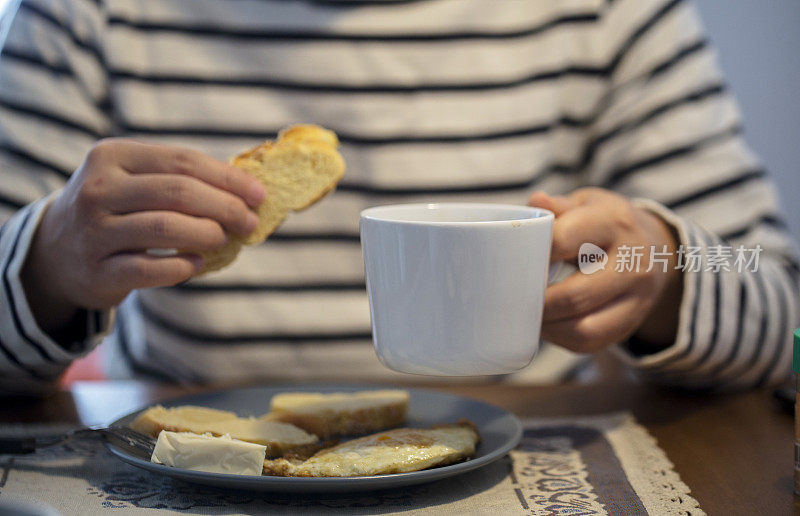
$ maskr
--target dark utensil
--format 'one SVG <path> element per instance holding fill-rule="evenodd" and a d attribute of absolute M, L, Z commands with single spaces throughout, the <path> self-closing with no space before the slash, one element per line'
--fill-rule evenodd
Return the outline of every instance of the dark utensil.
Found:
<path fill-rule="evenodd" d="M 66 433 L 54 435 L 27 437 L 0 437 L 0 454 L 25 454 L 32 453 L 41 448 L 55 445 L 72 438 L 79 437 L 89 434 L 99 433 L 105 438 L 112 441 L 115 445 L 128 450 L 138 456 L 145 456 L 149 460 L 155 446 L 155 439 L 123 426 L 104 427 L 99 426 L 95 427 L 80 428 Z"/>

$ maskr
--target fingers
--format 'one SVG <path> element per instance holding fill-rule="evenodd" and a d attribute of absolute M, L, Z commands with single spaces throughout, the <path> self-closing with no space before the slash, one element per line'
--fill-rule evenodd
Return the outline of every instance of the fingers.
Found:
<path fill-rule="evenodd" d="M 545 323 L 574 318 L 587 314 L 609 303 L 631 288 L 627 281 L 621 281 L 619 273 L 615 272 L 611 266 L 590 275 L 577 272 L 571 275 L 562 281 L 548 286 L 546 290 L 543 317 Z"/>
<path fill-rule="evenodd" d="M 203 267 L 203 261 L 200 256 L 189 254 L 183 254 L 167 257 L 156 257 L 143 253 L 122 253 L 106 258 L 102 264 L 106 277 L 113 278 L 115 283 L 115 287 L 124 292 L 135 289 L 174 285 L 187 280 L 200 272 Z"/>
<path fill-rule="evenodd" d="M 131 174 L 175 174 L 193 177 L 215 187 L 229 192 L 238 196 L 251 206 L 257 206 L 263 201 L 265 194 L 264 187 L 257 179 L 235 167 L 213 158 L 201 152 L 183 148 L 128 141 L 116 151 L 116 157 L 120 166 Z"/>
<path fill-rule="evenodd" d="M 563 196 L 551 196 L 542 191 L 537 191 L 530 196 L 528 202 L 528 206 L 536 207 L 548 210 L 554 213 L 557 217 L 568 210 L 573 208 L 577 205 L 574 200 L 569 197 Z"/>
<path fill-rule="evenodd" d="M 251 233 L 258 225 L 258 218 L 238 196 L 211 186 L 192 177 L 174 175 L 144 174 L 126 178 L 121 186 L 109 194 L 107 201 L 109 209 L 114 213 L 123 214 L 153 210 L 167 210 L 212 219 L 218 222 L 228 231 L 244 235 Z"/>
<path fill-rule="evenodd" d="M 603 223 L 602 205 L 598 206 L 598 199 L 605 196 L 594 189 L 589 188 L 577 190 L 568 196 L 551 196 L 541 191 L 536 192 L 529 197 L 529 206 L 538 207 L 552 211 L 556 216 L 553 231 L 553 244 L 551 254 L 551 261 L 570 260 L 577 257 L 580 245 L 586 242 L 590 242 L 602 247 L 610 243 L 613 238 L 612 228 L 607 223 Z"/>
<path fill-rule="evenodd" d="M 175 212 L 161 211 L 147 211 L 118 216 L 112 216 L 105 223 L 103 239 L 109 249 L 107 254 L 129 251 L 142 251 L 155 248 L 172 248 L 202 251 L 221 248 L 227 241 L 227 237 L 220 225 L 209 219 L 200 218 Z"/>
<path fill-rule="evenodd" d="M 580 206 L 564 213 L 555 220 L 553 228 L 553 241 L 551 253 L 551 261 L 571 260 L 577 257 L 581 244 L 589 242 L 604 248 L 613 242 L 615 237 L 614 229 L 594 206 Z"/>
<path fill-rule="evenodd" d="M 573 318 L 542 324 L 542 337 L 546 340 L 576 352 L 587 353 L 599 351 L 612 344 L 621 342 L 629 338 L 643 318 L 642 307 L 643 298 L 637 295 L 630 295 L 621 297 L 588 314 Z"/>

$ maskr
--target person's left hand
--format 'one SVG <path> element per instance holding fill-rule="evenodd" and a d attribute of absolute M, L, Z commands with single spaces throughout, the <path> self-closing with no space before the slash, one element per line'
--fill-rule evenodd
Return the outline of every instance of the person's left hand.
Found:
<path fill-rule="evenodd" d="M 553 231 L 551 262 L 562 261 L 577 263 L 580 245 L 587 242 L 597 245 L 609 254 L 605 268 L 592 274 L 576 272 L 561 282 L 549 286 L 546 291 L 542 331 L 542 337 L 546 340 L 577 352 L 596 352 L 612 344 L 622 342 L 634 335 L 658 348 L 666 346 L 674 341 L 681 295 L 681 274 L 675 267 L 677 242 L 672 230 L 662 219 L 648 211 L 634 206 L 625 198 L 613 192 L 597 188 L 583 188 L 565 196 L 550 196 L 543 192 L 536 192 L 529 198 L 529 205 L 553 211 L 556 216 Z M 622 246 L 637 247 L 642 256 L 639 269 L 616 271 L 618 250 Z M 666 245 L 669 255 L 666 273 L 662 264 L 656 262 L 648 272 L 651 249 L 661 253 Z"/>

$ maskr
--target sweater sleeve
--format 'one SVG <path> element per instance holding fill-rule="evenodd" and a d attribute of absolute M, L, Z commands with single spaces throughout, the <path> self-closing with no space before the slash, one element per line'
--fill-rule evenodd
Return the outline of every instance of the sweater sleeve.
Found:
<path fill-rule="evenodd" d="M 725 84 L 694 7 L 688 0 L 619 0 L 610 5 L 605 15 L 604 30 L 614 50 L 610 75 L 611 86 L 583 160 L 591 183 L 629 196 L 673 226 L 680 240 L 684 294 L 679 309 L 679 326 L 674 344 L 654 354 L 637 353 L 636 342 L 624 343 L 617 351 L 645 376 L 656 381 L 693 387 L 758 386 L 784 378 L 790 371 L 792 330 L 800 321 L 797 247 L 786 228 L 773 183 L 743 139 L 739 111 Z"/>
<path fill-rule="evenodd" d="M 110 328 L 110 312 L 87 311 L 85 337 L 76 343 L 56 342 L 38 326 L 29 306 L 20 275 L 39 221 L 52 196 L 63 186 L 95 141 L 110 131 L 110 122 L 103 107 L 106 103 L 106 82 L 100 47 L 102 16 L 97 3 L 85 0 L 67 3 L 56 0 L 23 0 L 14 18 L 0 56 L 0 223 L 0 368 L 3 389 L 46 384 L 57 378 L 72 360 L 90 351 Z"/>

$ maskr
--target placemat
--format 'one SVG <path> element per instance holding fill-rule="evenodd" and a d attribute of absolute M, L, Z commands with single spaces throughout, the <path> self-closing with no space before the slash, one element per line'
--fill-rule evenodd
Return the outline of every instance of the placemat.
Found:
<path fill-rule="evenodd" d="M 191 485 L 129 466 L 110 455 L 97 438 L 74 440 L 28 455 L 0 455 L 0 504 L 20 503 L 50 508 L 66 516 L 105 512 L 132 515 L 162 513 L 202 514 L 323 514 L 341 512 L 352 514 L 446 514 L 639 515 L 705 515 L 655 440 L 627 412 L 594 417 L 526 420 L 524 434 L 519 446 L 506 457 L 486 467 L 452 478 L 414 487 L 354 495 L 304 495 L 234 492 Z M 52 426 L 41 427 L 0 425 L 0 436 L 21 433 L 51 433 L 60 429 Z"/>

